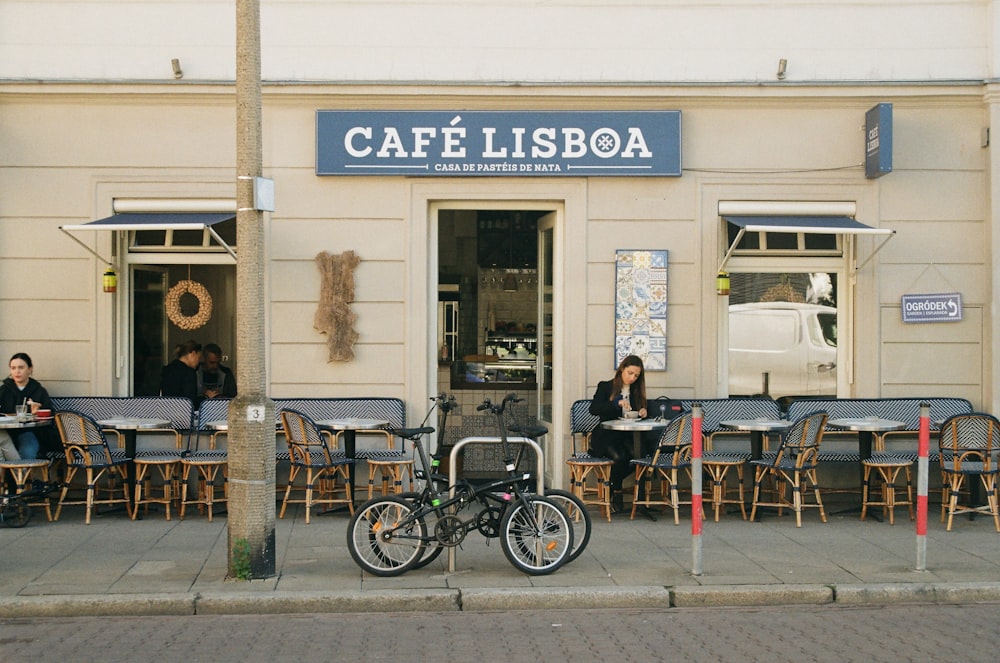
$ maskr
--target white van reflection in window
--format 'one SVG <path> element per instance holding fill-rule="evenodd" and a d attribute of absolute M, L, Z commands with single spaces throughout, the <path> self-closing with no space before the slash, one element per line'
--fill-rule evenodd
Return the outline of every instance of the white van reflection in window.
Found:
<path fill-rule="evenodd" d="M 768 373 L 768 393 L 774 397 L 804 395 L 837 395 L 837 311 L 834 307 L 812 304 L 776 301 L 733 305 L 729 307 L 729 395 L 761 394 L 764 388 L 763 374 Z"/>

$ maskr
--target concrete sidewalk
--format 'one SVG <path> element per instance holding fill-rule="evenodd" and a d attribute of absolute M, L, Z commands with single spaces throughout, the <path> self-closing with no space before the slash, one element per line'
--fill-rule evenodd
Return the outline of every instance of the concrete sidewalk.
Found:
<path fill-rule="evenodd" d="M 770 516 L 758 523 L 745 522 L 736 514 L 704 523 L 702 575 L 693 577 L 691 526 L 686 516 L 677 527 L 668 516 L 653 522 L 616 516 L 611 523 L 595 516 L 591 542 L 579 559 L 548 576 L 531 577 L 514 570 L 497 543 L 472 532 L 457 552 L 456 572 L 446 573 L 447 553 L 428 566 L 392 579 L 364 575 L 351 559 L 346 544 L 347 514 L 323 515 L 306 525 L 299 510 L 276 522 L 276 575 L 270 579 L 245 582 L 227 579 L 227 527 L 224 515 L 211 523 L 197 514 L 167 522 L 160 513 L 132 522 L 123 513 L 103 515 L 85 526 L 81 507 L 66 507 L 59 522 L 49 523 L 40 511 L 25 529 L 0 529 L 0 617 L 79 615 L 124 615 L 441 610 L 483 610 L 532 608 L 745 606 L 789 604 L 1000 601 L 1000 537 L 989 517 L 957 518 L 951 533 L 939 522 L 939 507 L 932 504 L 927 541 L 927 571 L 914 571 L 917 547 L 914 526 L 900 509 L 895 526 L 876 521 L 860 522 L 857 515 L 830 516 L 825 525 L 813 509 L 805 514 L 802 529 L 795 528 L 793 516 Z"/>

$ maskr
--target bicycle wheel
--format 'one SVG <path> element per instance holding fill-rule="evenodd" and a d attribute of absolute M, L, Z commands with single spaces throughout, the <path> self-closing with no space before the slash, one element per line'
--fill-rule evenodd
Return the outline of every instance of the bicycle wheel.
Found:
<path fill-rule="evenodd" d="M 588 544 L 591 536 L 591 516 L 582 502 L 577 496 L 568 491 L 557 489 L 545 489 L 545 496 L 551 499 L 564 510 L 573 530 L 573 545 L 570 553 L 563 564 L 568 564 L 574 560 L 581 554 Z"/>
<path fill-rule="evenodd" d="M 529 575 L 543 575 L 551 573 L 560 567 L 566 560 L 573 547 L 573 529 L 564 511 L 551 499 L 534 495 L 526 495 L 524 500 L 519 501 L 507 509 L 501 524 L 501 546 L 508 560 L 517 568 Z"/>
<path fill-rule="evenodd" d="M 27 503 L 20 499 L 10 499 L 0 506 L 0 519 L 6 527 L 15 528 L 20 528 L 25 526 L 31 519 L 32 513 L 30 508 Z"/>
<path fill-rule="evenodd" d="M 396 529 L 403 520 L 410 519 L 417 510 L 409 501 L 394 497 L 383 497 L 370 500 L 359 507 L 349 524 L 347 542 L 351 556 L 362 569 L 378 576 L 393 576 L 401 574 L 417 565 L 424 551 L 426 532 L 426 525 L 421 517 L 412 518 L 404 528 Z"/>
<path fill-rule="evenodd" d="M 433 538 L 427 543 L 423 554 L 417 563 L 412 567 L 415 569 L 423 568 L 436 559 L 443 551 L 444 547 L 440 542 Z M 410 502 L 417 508 L 423 506 L 423 493 L 413 492 L 405 492 L 399 496 Z M 437 515 L 432 511 L 423 516 L 429 534 L 434 532 L 434 527 L 437 520 Z"/>

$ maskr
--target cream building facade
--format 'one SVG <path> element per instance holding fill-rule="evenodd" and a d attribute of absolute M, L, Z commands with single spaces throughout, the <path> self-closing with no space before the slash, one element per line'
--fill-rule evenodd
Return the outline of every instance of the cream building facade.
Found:
<path fill-rule="evenodd" d="M 527 287 L 536 290 L 539 359 L 552 365 L 548 385 L 520 385 L 551 430 L 551 480 L 563 482 L 561 461 L 569 452 L 569 407 L 614 373 L 617 249 L 669 251 L 667 370 L 647 372 L 649 394 L 709 398 L 728 394 L 728 298 L 716 293 L 716 276 L 732 240 L 725 214 L 843 215 L 895 235 L 839 234 L 831 250 L 735 251 L 724 267 L 734 275 L 830 273 L 836 285 L 839 396 L 960 396 L 984 410 L 1000 411 L 995 388 L 997 211 L 990 130 L 997 112 L 997 14 L 995 1 L 757 2 L 459 0 L 382 2 L 262 0 L 263 172 L 275 182 L 275 211 L 267 216 L 267 371 L 272 396 L 391 396 L 405 399 L 412 422 L 422 419 L 429 396 L 454 384 L 440 353 L 438 288 L 477 246 L 476 225 L 459 219 L 515 211 L 538 221 L 539 260 Z M 173 344 L 191 337 L 233 348 L 237 333 L 234 258 L 211 242 L 208 248 L 158 237 L 141 247 L 127 231 L 60 231 L 124 212 L 209 213 L 235 211 L 235 11 L 233 2 L 2 0 L 0 18 L 0 351 L 31 353 L 37 378 L 58 395 L 138 393 Z M 680 111 L 681 176 L 589 176 L 317 175 L 318 110 L 473 113 Z M 348 362 L 327 362 L 326 338 L 312 326 L 321 288 L 315 255 L 351 250 L 362 258 L 355 274 L 356 356 Z M 186 277 L 206 284 L 216 303 L 212 323 L 189 333 L 163 320 L 163 289 Z M 892 106 L 892 171 L 878 178 L 865 177 L 866 112 L 879 103 Z M 963 304 L 960 322 L 903 323 L 903 295 L 959 293 Z M 119 274 L 116 294 L 101 291 L 106 258 Z M 465 284 L 480 296 L 488 287 L 477 269 Z M 483 391 L 461 389 L 469 404 Z M 478 334 L 471 353 L 486 353 Z"/>

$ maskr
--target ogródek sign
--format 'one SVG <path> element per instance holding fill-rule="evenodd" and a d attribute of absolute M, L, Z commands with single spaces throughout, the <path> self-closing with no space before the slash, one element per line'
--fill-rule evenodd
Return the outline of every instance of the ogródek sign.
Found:
<path fill-rule="evenodd" d="M 938 322 L 954 322 L 961 321 L 963 317 L 962 304 L 962 298 L 960 293 L 946 293 L 942 294 L 918 294 L 902 295 L 902 322 L 907 323 Z"/>

